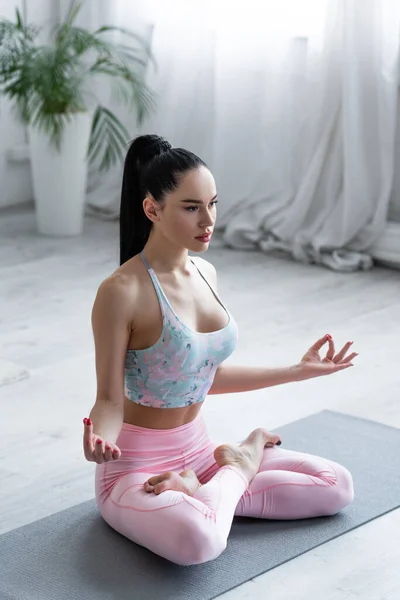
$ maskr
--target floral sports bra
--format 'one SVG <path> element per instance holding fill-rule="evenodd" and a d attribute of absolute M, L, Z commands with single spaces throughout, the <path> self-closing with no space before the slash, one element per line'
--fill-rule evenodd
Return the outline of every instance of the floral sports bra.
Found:
<path fill-rule="evenodd" d="M 164 408 L 175 408 L 184 407 L 204 400 L 212 384 L 217 368 L 234 350 L 237 340 L 237 326 L 233 318 L 225 308 L 229 320 L 227 325 L 218 331 L 207 333 L 196 332 L 188 327 L 178 318 L 163 291 L 156 275 L 142 252 L 141 257 L 153 282 L 161 308 L 163 323 L 161 335 L 157 342 L 149 348 L 136 350 L 127 350 L 125 362 L 125 396 L 135 403 L 151 407 Z M 199 270 L 200 275 L 204 279 L 218 301 L 222 304 Z"/>

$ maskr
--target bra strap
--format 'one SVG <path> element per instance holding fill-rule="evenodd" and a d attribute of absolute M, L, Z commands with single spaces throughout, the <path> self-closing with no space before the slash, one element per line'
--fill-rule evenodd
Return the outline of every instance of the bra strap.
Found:
<path fill-rule="evenodd" d="M 167 298 L 166 298 L 161 286 L 155 273 L 147 259 L 143 251 L 140 252 L 140 256 L 149 274 L 156 292 L 159 302 L 162 314 L 163 320 L 164 323 L 166 318 L 165 311 L 165 305 L 168 304 Z"/>
<path fill-rule="evenodd" d="M 147 270 L 150 271 L 151 269 L 151 267 L 145 255 L 143 249 L 140 253 L 140 256 Z"/>
<path fill-rule="evenodd" d="M 209 288 L 217 301 L 222 307 L 229 316 L 229 311 L 221 300 L 219 296 L 213 288 L 198 266 L 193 259 L 189 257 L 192 263 L 195 267 L 198 272 Z"/>

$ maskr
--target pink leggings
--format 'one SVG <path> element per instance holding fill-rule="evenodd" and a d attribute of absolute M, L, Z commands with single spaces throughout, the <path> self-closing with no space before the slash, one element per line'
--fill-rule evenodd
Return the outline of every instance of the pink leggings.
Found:
<path fill-rule="evenodd" d="M 101 515 L 111 527 L 134 542 L 179 565 L 198 564 L 215 559 L 225 550 L 234 515 L 270 519 L 301 519 L 335 514 L 352 502 L 354 496 L 352 478 L 347 469 L 335 462 L 311 455 L 288 450 L 277 447 L 264 449 L 264 455 L 259 471 L 249 485 L 239 471 L 227 466 L 219 468 L 214 459 L 213 453 L 218 444 L 210 440 L 203 417 L 200 413 L 191 423 L 169 430 L 156 430 L 134 426 L 124 423 L 117 442 L 123 454 L 119 460 L 96 466 L 96 500 Z M 202 485 L 193 497 L 179 491 L 167 490 L 158 495 L 144 492 L 143 484 L 150 477 L 168 471 L 181 471 L 193 469 Z"/>

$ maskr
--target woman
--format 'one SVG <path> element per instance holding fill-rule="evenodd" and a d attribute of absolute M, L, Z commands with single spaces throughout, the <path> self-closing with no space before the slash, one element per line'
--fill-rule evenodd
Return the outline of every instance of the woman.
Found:
<path fill-rule="evenodd" d="M 351 474 L 341 465 L 318 457 L 278 448 L 280 437 L 261 428 L 253 431 L 241 445 L 218 445 L 210 439 L 200 410 L 206 395 L 248 391 L 336 372 L 351 366 L 356 353 L 349 354 L 350 341 L 336 355 L 332 338 L 328 334 L 316 342 L 297 366 L 281 369 L 271 369 L 230 366 L 224 363 L 235 347 L 238 332 L 234 320 L 218 297 L 215 269 L 203 259 L 189 257 L 188 251 L 198 253 L 208 248 L 215 223 L 217 196 L 214 178 L 203 161 L 189 151 L 172 148 L 169 143 L 155 135 L 137 137 L 128 151 L 124 169 L 120 217 L 120 267 L 100 285 L 92 312 L 98 387 L 96 401 L 88 419 L 84 419 L 84 450 L 87 460 L 96 462 L 96 498 L 100 513 L 109 525 L 128 538 L 175 563 L 183 565 L 203 563 L 219 556 L 225 548 L 234 515 L 273 519 L 298 519 L 335 514 L 354 499 Z M 321 360 L 318 352 L 326 342 L 329 346 L 326 357 Z"/>

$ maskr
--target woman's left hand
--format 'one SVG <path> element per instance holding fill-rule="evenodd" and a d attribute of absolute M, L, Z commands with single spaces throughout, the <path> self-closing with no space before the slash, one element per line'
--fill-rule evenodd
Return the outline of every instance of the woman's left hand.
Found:
<path fill-rule="evenodd" d="M 301 372 L 301 379 L 306 379 L 334 373 L 345 369 L 349 367 L 354 366 L 352 360 L 359 354 L 354 352 L 348 355 L 347 354 L 353 342 L 347 342 L 340 351 L 336 355 L 333 338 L 328 334 L 315 342 L 303 357 L 298 366 Z M 328 341 L 328 349 L 325 357 L 321 358 L 319 353 L 322 348 Z"/>

